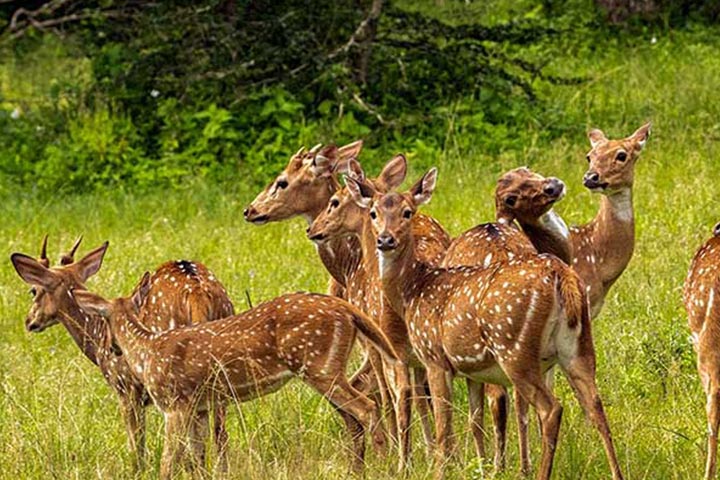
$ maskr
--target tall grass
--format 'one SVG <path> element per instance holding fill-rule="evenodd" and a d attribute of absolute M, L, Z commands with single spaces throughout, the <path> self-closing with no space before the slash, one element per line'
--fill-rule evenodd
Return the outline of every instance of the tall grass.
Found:
<path fill-rule="evenodd" d="M 720 170 L 718 139 L 720 135 L 720 103 L 717 98 L 720 58 L 717 45 L 699 42 L 692 33 L 657 39 L 638 39 L 637 45 L 599 49 L 592 55 L 571 50 L 552 65 L 557 71 L 587 74 L 592 80 L 580 86 L 548 90 L 555 108 L 580 122 L 570 125 L 567 135 L 551 144 L 535 142 L 541 124 L 516 133 L 527 138 L 525 150 L 490 157 L 453 140 L 463 132 L 450 129 L 442 158 L 432 159 L 441 169 L 436 197 L 426 211 L 437 218 L 454 234 L 493 217 L 492 192 L 499 172 L 525 164 L 543 173 L 565 179 L 570 193 L 557 209 L 570 224 L 584 223 L 593 217 L 599 200 L 581 187 L 587 144 L 584 133 L 589 126 L 602 127 L 611 138 L 629 134 L 649 118 L 654 122 L 653 133 L 636 168 L 637 244 L 633 261 L 611 292 L 594 329 L 599 364 L 598 379 L 625 473 L 632 479 L 698 479 L 704 458 L 704 405 L 680 298 L 681 285 L 690 259 L 720 216 L 715 210 Z M 82 232 L 86 249 L 109 239 L 111 248 L 101 271 L 88 287 L 111 297 L 129 293 L 143 272 L 170 258 L 191 258 L 205 262 L 226 285 L 239 310 L 245 309 L 246 290 L 255 303 L 292 290 L 325 291 L 328 278 L 310 243 L 304 239 L 304 221 L 255 227 L 242 222 L 241 210 L 256 193 L 240 187 L 232 191 L 197 183 L 179 191 L 138 196 L 121 192 L 39 200 L 33 196 L 6 193 L 0 203 L 0 237 L 5 258 L 14 250 L 36 255 L 43 233 L 50 233 L 50 255 L 55 259 Z M 24 332 L 23 320 L 32 301 L 7 260 L 0 263 L 0 478 L 133 478 L 117 402 L 97 370 L 79 352 L 61 325 L 37 335 Z M 276 394 L 237 406 L 230 417 L 231 478 L 339 478 L 348 476 L 349 455 L 339 421 L 324 400 L 297 381 Z M 555 387 L 565 410 L 556 462 L 555 479 L 599 479 L 609 477 L 599 438 L 586 421 L 563 379 Z M 492 470 L 475 459 L 465 420 L 465 395 L 457 382 L 456 420 L 460 450 L 449 477 L 481 478 Z M 155 478 L 161 446 L 161 418 L 149 408 L 150 469 L 140 478 Z M 432 477 L 429 459 L 416 430 L 411 479 Z M 367 478 L 390 477 L 394 461 L 369 453 Z M 510 434 L 508 472 L 498 478 L 517 478 L 516 435 Z M 533 459 L 539 458 L 539 438 L 532 428 Z"/>

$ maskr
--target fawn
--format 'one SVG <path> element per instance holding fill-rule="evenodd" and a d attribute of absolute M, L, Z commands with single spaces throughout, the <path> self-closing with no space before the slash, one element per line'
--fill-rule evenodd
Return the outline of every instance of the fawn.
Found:
<path fill-rule="evenodd" d="M 302 149 L 290 159 L 289 163 L 280 175 L 257 196 L 245 211 L 245 219 L 256 224 L 280 220 L 300 215 L 310 223 L 326 208 L 332 197 L 341 187 L 337 176 L 348 171 L 350 161 L 358 155 L 362 147 L 360 140 L 340 148 L 331 145 L 324 147 L 317 146 L 308 152 Z M 331 292 L 347 299 L 365 312 L 378 318 L 381 314 L 392 316 L 392 312 L 381 307 L 378 298 L 368 298 L 363 294 L 368 291 L 362 276 L 360 248 L 356 238 L 346 236 L 331 239 L 326 242 L 317 243 L 317 249 L 323 263 L 333 278 Z M 414 220 L 413 227 L 418 239 L 417 247 L 421 256 L 429 262 L 439 263 L 451 239 L 440 224 L 430 217 L 419 215 Z M 372 364 L 377 368 L 381 361 L 377 353 L 369 352 L 363 365 L 353 378 L 353 386 L 366 392 L 379 387 L 380 398 L 377 402 L 385 405 L 391 418 L 398 416 L 390 404 L 390 391 L 383 374 L 368 375 Z M 426 395 L 421 385 L 425 384 L 424 371 L 414 370 L 415 400 L 421 416 L 424 436 L 428 445 L 432 438 Z M 389 165 L 380 178 L 389 181 L 398 178 L 399 172 L 393 171 L 399 165 Z M 399 438 L 398 426 L 390 422 L 389 429 L 392 437 Z M 409 440 L 400 438 L 400 451 L 406 451 Z M 398 400 L 399 392 L 395 392 L 397 402 L 404 404 L 404 400 Z M 385 323 L 393 323 L 392 317 Z M 404 462 L 402 455 L 399 463 Z"/>
<path fill-rule="evenodd" d="M 207 432 L 209 406 L 233 400 L 246 401 L 276 391 L 294 377 L 299 377 L 329 400 L 343 419 L 353 440 L 354 467 L 362 468 L 364 455 L 364 431 L 369 424 L 378 420 L 375 404 L 350 385 L 344 372 L 357 331 L 390 359 L 398 358 L 392 346 L 369 318 L 343 300 L 326 295 L 297 293 L 282 296 L 240 314 L 216 321 L 182 327 L 163 332 L 152 332 L 137 322 L 138 313 L 147 300 L 151 285 L 149 274 L 145 274 L 131 296 L 108 301 L 78 285 L 67 283 L 65 272 L 48 269 L 31 257 L 15 253 L 12 257 L 13 264 L 23 279 L 43 292 L 38 301 L 38 309 L 79 316 L 98 315 L 107 322 L 129 368 L 142 382 L 156 406 L 162 411 L 165 419 L 165 437 L 160 473 L 162 480 L 171 478 L 174 465 L 182 457 L 182 441 L 189 437 L 189 449 L 197 463 L 202 461 L 200 451 Z M 92 268 L 98 270 L 103 257 L 95 255 Z"/>
<path fill-rule="evenodd" d="M 546 178 L 524 167 L 508 171 L 498 180 L 495 193 L 497 223 L 480 224 L 455 238 L 448 250 L 443 262 L 442 267 L 479 266 L 487 268 L 519 258 L 535 256 L 539 253 L 554 253 L 567 264 L 571 262 L 571 248 L 568 238 L 568 231 L 563 221 L 551 208 L 565 196 L 565 184 L 555 177 Z M 484 457 L 483 433 L 484 395 L 488 394 L 495 427 L 495 448 L 494 465 L 496 470 L 504 469 L 507 425 L 508 395 L 506 389 L 500 385 L 484 385 L 467 378 L 468 393 L 471 409 L 471 426 L 478 455 Z M 515 395 L 522 472 L 529 473 L 530 465 L 527 429 L 528 422 L 527 405 L 521 395 Z M 513 226 L 515 220 L 531 235 L 526 235 Z"/>
<path fill-rule="evenodd" d="M 683 300 L 687 312 L 693 346 L 697 354 L 697 366 L 706 398 L 706 409 L 708 426 L 707 457 L 705 475 L 706 480 L 715 479 L 718 435 L 720 424 L 720 357 L 717 352 L 720 339 L 720 276 L 717 269 L 720 264 L 720 223 L 714 227 L 713 236 L 698 250 L 693 259 L 684 285 Z"/>
<path fill-rule="evenodd" d="M 416 254 L 411 223 L 418 206 L 429 201 L 435 188 L 437 170 L 431 169 L 405 193 L 380 193 L 372 183 L 348 177 L 348 189 L 353 199 L 366 213 L 360 221 L 363 225 L 360 240 L 364 253 L 378 255 L 380 276 L 385 297 L 393 309 L 405 320 L 414 352 L 426 367 L 433 400 L 439 460 L 445 461 L 453 450 L 452 417 L 452 376 L 459 374 L 476 381 L 512 385 L 537 411 L 541 419 L 543 440 L 542 459 L 536 478 L 545 479 L 550 477 L 559 428 L 562 408 L 543 381 L 543 373 L 555 363 L 560 365 L 584 410 L 599 430 L 614 479 L 622 478 L 605 413 L 595 384 L 595 359 L 587 301 L 582 280 L 566 265 L 554 256 L 547 255 L 509 260 L 491 268 L 475 267 L 440 268 L 424 263 Z M 328 223 L 346 221 L 328 216 Z"/>
<path fill-rule="evenodd" d="M 632 190 L 634 179 L 634 168 L 638 158 L 650 135 L 651 124 L 647 123 L 634 132 L 631 136 L 618 140 L 608 140 L 603 132 L 597 129 L 591 130 L 588 135 L 592 149 L 586 156 L 589 166 L 583 178 L 584 186 L 593 192 L 602 194 L 600 208 L 596 216 L 590 223 L 570 228 L 570 238 L 574 252 L 573 267 L 583 279 L 587 286 L 591 305 L 592 318 L 596 318 L 602 308 L 604 300 L 611 287 L 624 271 L 633 256 L 635 236 Z"/>
<path fill-rule="evenodd" d="M 144 385 L 132 372 L 104 320 L 98 316 L 77 310 L 62 310 L 46 300 L 48 292 L 24 278 L 13 256 L 13 264 L 22 278 L 31 284 L 34 301 L 26 321 L 26 329 L 31 332 L 40 332 L 57 323 L 62 323 L 78 346 L 88 359 L 99 367 L 105 379 L 118 396 L 128 436 L 128 443 L 137 470 L 144 464 L 145 444 L 145 422 L 144 407 L 150 402 Z M 140 312 L 140 322 L 155 332 L 179 326 L 208 321 L 233 315 L 233 305 L 221 284 L 205 266 L 197 262 L 179 261 L 162 264 L 151 278 L 150 297 L 156 299 L 144 305 Z M 74 258 L 82 237 L 80 237 L 67 254 L 62 255 L 60 265 L 50 270 L 69 290 L 82 289 L 87 279 L 97 272 L 107 249 L 107 243 L 100 246 L 75 263 Z M 225 468 L 226 460 L 224 452 L 227 436 L 224 426 L 224 411 L 219 407 L 215 412 L 215 439 L 221 470 Z M 38 263 L 47 269 L 51 266 L 47 255 L 47 236 L 44 237 Z"/>

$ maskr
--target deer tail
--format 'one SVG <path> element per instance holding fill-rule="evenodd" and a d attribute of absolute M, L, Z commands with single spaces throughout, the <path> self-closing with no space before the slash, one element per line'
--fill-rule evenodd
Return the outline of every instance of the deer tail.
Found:
<path fill-rule="evenodd" d="M 378 349 L 381 354 L 394 361 L 401 359 L 398 354 L 387 337 L 377 324 L 370 317 L 353 307 L 351 315 L 353 324 L 360 334 Z"/>
<path fill-rule="evenodd" d="M 555 269 L 558 293 L 567 319 L 567 323 L 570 328 L 574 328 L 578 325 L 582 325 L 583 329 L 590 324 L 589 302 L 583 281 L 571 268 L 559 262 Z"/>

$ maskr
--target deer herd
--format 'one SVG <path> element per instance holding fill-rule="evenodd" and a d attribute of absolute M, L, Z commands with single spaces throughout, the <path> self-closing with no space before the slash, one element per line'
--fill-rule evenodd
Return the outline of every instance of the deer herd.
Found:
<path fill-rule="evenodd" d="M 496 222 L 480 224 L 452 239 L 437 220 L 418 211 L 434 196 L 438 172 L 431 168 L 407 190 L 398 190 L 407 175 L 407 160 L 400 154 L 389 161 L 375 179 L 367 176 L 358 160 L 363 145 L 361 140 L 339 148 L 333 145 L 298 151 L 279 175 L 244 211 L 245 220 L 258 225 L 303 216 L 309 224 L 307 232 L 331 278 L 329 294 L 299 293 L 283 295 L 237 315 L 222 283 L 201 263 L 182 260 L 163 263 L 152 275 L 146 272 L 130 296 L 109 300 L 86 289 L 86 281 L 100 270 L 108 242 L 75 260 L 81 239 L 52 267 L 44 238 L 39 259 L 15 252 L 10 259 L 20 277 L 32 287 L 33 302 L 26 320 L 27 331 L 38 332 L 60 322 L 88 359 L 97 365 L 119 398 L 136 470 L 145 467 L 145 406 L 152 402 L 163 414 L 165 433 L 159 477 L 169 479 L 179 463 L 198 476 L 209 471 L 206 447 L 212 443 L 218 473 L 227 471 L 226 410 L 230 402 L 243 402 L 276 391 L 296 376 L 331 402 L 348 432 L 353 470 L 363 470 L 366 432 L 380 453 L 396 449 L 398 474 L 410 467 L 412 409 L 417 412 L 426 450 L 435 457 L 436 474 L 441 477 L 455 452 L 453 378 L 463 376 L 467 385 L 470 429 L 478 457 L 486 457 L 484 414 L 486 395 L 493 423 L 495 471 L 506 469 L 506 441 L 511 387 L 518 433 L 520 472 L 530 475 L 529 406 L 533 407 L 539 420 L 542 449 L 535 477 L 550 479 L 563 410 L 553 392 L 554 366 L 562 371 L 585 413 L 600 435 L 612 478 L 623 477 L 597 384 L 592 326 L 609 291 L 632 259 L 634 244 L 633 178 L 635 164 L 650 134 L 649 122 L 627 138 L 609 141 L 599 129 L 590 131 L 584 187 L 600 194 L 600 209 L 591 223 L 569 228 L 552 207 L 565 196 L 565 183 L 520 167 L 500 176 L 495 191 Z M 708 435 L 706 478 L 715 477 L 720 408 L 720 225 L 695 256 L 685 284 L 684 297 L 702 384 L 707 397 Z M 349 377 L 346 371 L 357 336 L 363 355 L 361 366 Z"/>

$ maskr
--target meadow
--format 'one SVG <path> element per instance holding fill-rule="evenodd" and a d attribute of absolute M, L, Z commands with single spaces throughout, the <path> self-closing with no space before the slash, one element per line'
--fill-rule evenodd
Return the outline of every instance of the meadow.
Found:
<path fill-rule="evenodd" d="M 496 179 L 505 170 L 523 165 L 564 180 L 570 192 L 556 208 L 569 224 L 584 224 L 594 216 L 600 199 L 581 187 L 586 166 L 587 128 L 600 127 L 611 138 L 629 135 L 647 119 L 653 122 L 652 135 L 636 167 L 634 194 L 637 236 L 634 259 L 611 292 L 594 327 L 598 364 L 598 380 L 623 468 L 628 479 L 694 479 L 702 475 L 706 427 L 704 404 L 681 300 L 681 288 L 691 257 L 720 219 L 716 201 L 720 186 L 720 101 L 716 93 L 720 74 L 720 48 L 695 32 L 684 32 L 651 41 L 648 35 L 623 48 L 598 48 L 593 56 L 573 56 L 572 48 L 551 66 L 559 72 L 581 72 L 590 80 L 578 85 L 552 89 L 552 107 L 582 120 L 566 136 L 548 143 L 536 140 L 544 125 L 529 125 L 515 134 L 523 137 L 525 148 L 491 155 L 467 145 L 473 142 L 461 128 L 449 128 L 442 154 L 435 158 L 409 157 L 410 166 L 436 164 L 440 172 L 436 195 L 424 211 L 434 216 L 454 235 L 478 223 L 493 220 L 493 192 Z M 5 186 L 0 204 L 0 250 L 4 256 L 0 270 L 0 479 L 50 478 L 134 478 L 117 402 L 97 369 L 83 357 L 61 325 L 37 335 L 25 332 L 23 322 L 32 301 L 26 285 L 19 280 L 7 257 L 14 251 L 37 255 L 43 234 L 50 233 L 49 255 L 55 262 L 79 234 L 84 234 L 83 252 L 109 239 L 110 247 L 101 271 L 87 286 L 110 297 L 128 294 L 144 272 L 169 259 L 187 258 L 202 261 L 225 283 L 238 311 L 247 308 L 246 296 L 255 304 L 287 291 L 326 291 L 328 279 L 311 243 L 305 239 L 303 219 L 259 227 L 244 223 L 241 211 L 259 190 L 240 181 L 216 185 L 194 181 L 176 190 L 136 193 L 115 189 L 80 195 L 35 195 Z M 324 400 L 297 381 L 276 394 L 233 407 L 230 417 L 230 479 L 332 479 L 348 477 L 349 460 L 340 423 Z M 556 479 L 601 479 L 609 476 L 599 437 L 585 419 L 565 381 L 558 378 L 556 392 L 565 408 L 554 473 Z M 456 381 L 456 428 L 460 449 L 447 478 L 486 478 L 493 468 L 475 457 L 467 425 L 464 382 Z M 148 408 L 150 468 L 138 478 L 156 478 L 161 446 L 162 421 L 155 409 Z M 416 427 L 410 479 L 432 478 L 431 462 Z M 369 452 L 366 479 L 392 478 L 394 461 Z M 508 470 L 495 478 L 518 478 L 516 434 L 510 422 Z M 539 435 L 532 428 L 533 461 L 539 458 Z M 371 150 L 365 154 L 376 164 L 383 161 Z M 409 177 L 413 179 L 422 172 L 417 167 Z"/>

